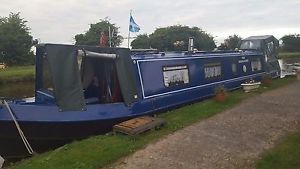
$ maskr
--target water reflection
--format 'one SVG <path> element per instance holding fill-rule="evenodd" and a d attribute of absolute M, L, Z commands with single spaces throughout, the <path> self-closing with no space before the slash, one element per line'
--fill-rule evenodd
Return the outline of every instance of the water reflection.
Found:
<path fill-rule="evenodd" d="M 12 98 L 16 98 L 33 97 L 34 95 L 34 89 L 35 83 L 33 82 L 19 82 L 17 83 L 12 83 L 0 85 L 0 97 Z"/>

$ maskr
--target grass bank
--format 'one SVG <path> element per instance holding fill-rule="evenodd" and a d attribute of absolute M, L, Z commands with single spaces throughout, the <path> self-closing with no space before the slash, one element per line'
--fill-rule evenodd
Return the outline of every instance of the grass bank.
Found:
<path fill-rule="evenodd" d="M 17 66 L 9 67 L 6 69 L 0 70 L 0 85 L 3 84 L 5 84 L 19 82 L 33 81 L 35 76 L 35 66 L 31 66 L 33 65 L 29 66 Z"/>
<path fill-rule="evenodd" d="M 130 154 L 137 150 L 142 148 L 151 142 L 158 140 L 160 138 L 201 120 L 205 119 L 223 111 L 236 105 L 245 99 L 263 92 L 277 88 L 291 83 L 295 81 L 295 78 L 287 78 L 283 79 L 278 79 L 273 81 L 272 87 L 266 88 L 260 88 L 257 92 L 249 93 L 245 93 L 239 89 L 230 93 L 230 98 L 223 103 L 216 103 L 213 99 L 209 99 L 199 102 L 177 109 L 157 115 L 167 120 L 168 124 L 160 130 L 150 132 L 137 136 L 113 135 L 102 135 L 89 138 L 81 141 L 77 141 L 52 151 L 38 155 L 26 160 L 24 160 L 9 167 L 11 169 L 38 169 L 42 168 L 47 169 L 75 169 L 73 168 L 82 169 L 97 169 L 107 165 L 111 164 L 120 158 Z"/>
<path fill-rule="evenodd" d="M 299 169 L 300 167 L 300 132 L 289 135 L 287 138 L 286 138 L 277 146 L 263 155 L 262 159 L 258 161 L 256 165 L 256 169 Z"/>
<path fill-rule="evenodd" d="M 280 51 L 279 56 L 280 59 L 291 58 L 300 58 L 300 52 L 281 52 Z"/>

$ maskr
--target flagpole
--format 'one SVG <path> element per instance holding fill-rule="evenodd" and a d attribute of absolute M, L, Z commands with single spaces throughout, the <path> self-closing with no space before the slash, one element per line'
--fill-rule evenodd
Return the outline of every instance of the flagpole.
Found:
<path fill-rule="evenodd" d="M 129 20 L 128 33 L 128 48 L 130 48 L 130 28 L 129 30 L 130 24 L 130 20 Z M 132 10 L 130 10 L 130 14 L 129 18 L 131 18 L 132 12 Z"/>
<path fill-rule="evenodd" d="M 109 28 L 109 47 L 111 48 L 112 47 L 111 44 L 111 31 L 110 24 L 108 28 Z"/>
<path fill-rule="evenodd" d="M 130 30 L 128 33 L 128 48 L 130 48 Z"/>

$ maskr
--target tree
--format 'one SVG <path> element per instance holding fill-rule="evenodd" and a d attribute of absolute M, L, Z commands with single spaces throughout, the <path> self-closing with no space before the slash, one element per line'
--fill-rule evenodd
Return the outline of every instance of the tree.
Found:
<path fill-rule="evenodd" d="M 150 44 L 152 48 L 156 48 L 162 51 L 178 51 L 187 50 L 188 48 L 188 43 L 189 37 L 193 37 L 194 39 L 194 48 L 196 48 L 199 50 L 211 50 L 215 48 L 216 46 L 213 37 L 209 34 L 197 27 L 193 27 L 191 28 L 187 26 L 177 25 L 173 26 L 171 26 L 163 28 L 159 28 L 154 31 L 155 32 L 149 35 L 150 39 Z"/>
<path fill-rule="evenodd" d="M 224 43 L 222 43 L 216 48 L 219 50 L 228 50 L 228 46 Z"/>
<path fill-rule="evenodd" d="M 224 45 L 225 45 L 227 49 L 234 50 L 235 48 L 239 48 L 241 43 L 242 38 L 235 34 L 230 36 L 224 40 Z"/>
<path fill-rule="evenodd" d="M 119 46 L 121 43 L 123 38 L 121 37 L 123 36 L 118 35 L 118 28 L 115 24 L 111 24 L 109 20 L 106 17 L 105 19 L 101 19 L 100 22 L 93 24 L 91 24 L 89 29 L 86 33 L 82 34 L 79 34 L 75 35 L 75 44 L 78 45 L 99 45 L 99 41 L 101 32 L 105 32 L 103 33 L 107 36 L 105 37 L 109 37 L 109 26 L 111 30 L 111 33 L 113 33 L 112 40 L 112 46 Z M 107 43 L 109 46 L 108 42 Z"/>
<path fill-rule="evenodd" d="M 283 44 L 282 49 L 283 51 L 290 52 L 295 52 L 300 51 L 300 34 L 296 34 L 292 35 L 286 35 L 281 38 Z"/>
<path fill-rule="evenodd" d="M 33 64 L 34 60 L 34 58 L 33 54 L 30 50 L 32 46 L 32 37 L 30 34 L 30 28 L 26 25 L 27 21 L 20 17 L 20 13 L 10 13 L 8 17 L 0 17 L 0 62 L 3 62 L 9 65 L 20 65 Z"/>
<path fill-rule="evenodd" d="M 131 43 L 132 48 L 135 49 L 149 49 L 150 47 L 150 39 L 148 35 L 146 34 L 141 34 L 143 35 L 138 35 L 136 39 L 134 39 Z"/>

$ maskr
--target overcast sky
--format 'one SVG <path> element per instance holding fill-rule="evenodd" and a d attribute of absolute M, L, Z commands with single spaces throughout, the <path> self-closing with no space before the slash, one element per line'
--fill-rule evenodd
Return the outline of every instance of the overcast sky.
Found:
<path fill-rule="evenodd" d="M 21 12 L 21 17 L 28 21 L 28 25 L 31 29 L 32 36 L 39 39 L 44 43 L 65 43 L 70 44 L 74 43 L 74 37 L 76 34 L 83 33 L 88 30 L 90 24 L 95 23 L 104 18 L 109 17 L 113 23 L 120 27 L 120 32 L 122 36 L 126 37 L 128 33 L 129 11 L 133 9 L 133 16 L 137 24 L 142 28 L 138 34 L 144 33 L 151 34 L 156 28 L 169 26 L 178 24 L 190 26 L 196 26 L 213 35 L 219 44 L 225 38 L 235 33 L 243 37 L 254 35 L 260 35 L 271 34 L 279 38 L 286 34 L 300 33 L 300 0 L 181 0 L 177 1 L 173 0 L 105 0 L 41 0 L 1 0 L 0 13 L 0 17 L 8 16 L 10 12 Z M 127 47 L 127 42 L 122 44 Z"/>

